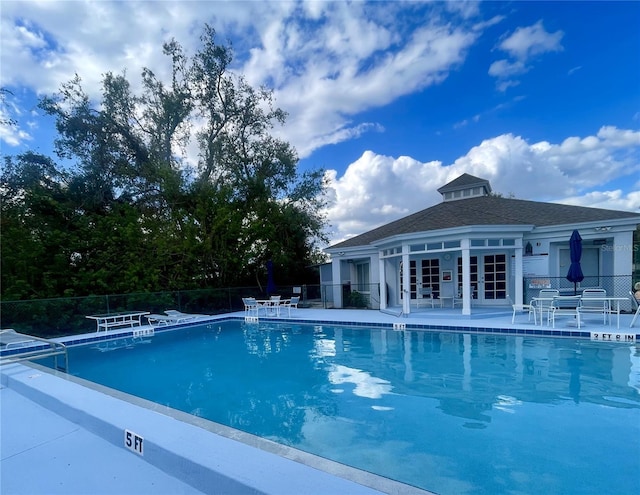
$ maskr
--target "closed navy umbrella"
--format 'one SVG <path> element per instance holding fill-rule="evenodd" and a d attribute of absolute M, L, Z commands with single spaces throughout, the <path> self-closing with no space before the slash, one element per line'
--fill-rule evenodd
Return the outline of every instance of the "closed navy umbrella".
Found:
<path fill-rule="evenodd" d="M 570 251 L 570 259 L 571 263 L 566 277 L 569 281 L 574 283 L 574 295 L 577 294 L 577 283 L 582 281 L 584 278 L 580 263 L 582 251 L 582 239 L 578 231 L 579 230 L 574 230 L 569 241 Z"/>

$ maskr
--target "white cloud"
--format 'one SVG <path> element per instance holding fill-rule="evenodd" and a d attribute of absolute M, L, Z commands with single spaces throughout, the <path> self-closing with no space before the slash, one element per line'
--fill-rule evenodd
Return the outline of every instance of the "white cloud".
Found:
<path fill-rule="evenodd" d="M 563 50 L 561 43 L 564 34 L 561 30 L 554 33 L 550 33 L 545 30 L 542 21 L 538 21 L 537 23 L 531 26 L 518 28 L 515 32 L 506 38 L 499 44 L 499 48 L 519 60 L 527 60 L 533 56 L 549 52 L 559 51 Z"/>
<path fill-rule="evenodd" d="M 467 173 L 489 180 L 495 192 L 522 199 L 558 202 L 621 210 L 637 211 L 640 206 L 640 194 L 637 187 L 626 195 L 619 189 L 606 190 L 607 184 L 621 180 L 640 177 L 640 132 L 603 126 L 596 135 L 583 138 L 571 137 L 556 145 L 545 141 L 529 144 L 523 137 L 505 134 L 481 142 L 451 164 L 434 161 L 423 163 L 408 157 L 393 158 L 368 151 L 348 167 L 340 178 L 334 170 L 327 173 L 331 184 L 329 193 L 330 203 L 327 214 L 332 223 L 332 244 L 438 203 L 442 200 L 436 189 L 462 174 Z M 594 188 L 605 188 L 595 193 Z"/>
<path fill-rule="evenodd" d="M 563 51 L 561 41 L 564 35 L 561 30 L 551 34 L 545 30 L 541 20 L 531 26 L 518 28 L 511 34 L 507 36 L 499 43 L 497 48 L 509 55 L 511 59 L 502 59 L 494 62 L 490 65 L 488 74 L 497 78 L 496 86 L 499 92 L 505 92 L 509 87 L 518 86 L 519 81 L 514 78 L 527 72 L 531 69 L 529 61 L 534 57 L 549 52 Z"/>
<path fill-rule="evenodd" d="M 217 31 L 219 42 L 231 39 L 237 56 L 235 68 L 245 76 L 250 84 L 274 86 L 277 104 L 289 113 L 288 125 L 277 132 L 296 147 L 302 158 L 321 146 L 353 138 L 381 127 L 376 123 L 355 120 L 359 112 L 388 104 L 398 98 L 440 83 L 464 61 L 467 51 L 482 32 L 468 20 L 479 12 L 473 1 L 442 9 L 435 5 L 388 2 L 197 2 L 25 2 L 5 1 L 2 13 L 2 64 L 6 69 L 0 75 L 0 86 L 28 87 L 40 95 L 54 93 L 77 73 L 81 76 L 85 92 L 97 99 L 104 72 L 126 72 L 135 91 L 139 87 L 141 67 L 150 67 L 160 79 L 168 79 L 169 61 L 161 52 L 161 43 L 175 37 L 190 54 L 196 49 L 203 24 L 208 21 Z M 398 22 L 397 12 L 409 10 L 417 16 L 410 22 Z"/>
<path fill-rule="evenodd" d="M 608 209 L 633 211 L 637 213 L 640 212 L 640 190 L 637 189 L 626 194 L 622 190 L 618 189 L 607 191 L 596 191 L 590 192 L 582 196 L 567 197 L 558 202 L 574 205 Z"/>
<path fill-rule="evenodd" d="M 32 135 L 26 130 L 20 128 L 17 124 L 17 118 L 24 113 L 18 99 L 12 93 L 4 92 L 0 96 L 0 141 L 12 147 L 16 147 L 26 141 L 32 141 Z M 30 130 L 34 128 L 34 123 L 28 120 L 27 126 Z"/>
<path fill-rule="evenodd" d="M 197 21 L 198 5 L 194 2 L 181 3 L 159 2 L 16 2 L 3 2 L 2 21 L 2 64 L 5 68 L 0 76 L 1 86 L 21 85 L 32 89 L 38 94 L 50 94 L 58 90 L 61 83 L 68 81 L 77 73 L 82 77 L 85 89 L 93 98 L 98 95 L 103 74 L 109 71 L 119 73 L 125 69 L 134 83 L 138 81 L 142 66 L 150 67 L 161 75 L 168 73 L 168 61 L 161 51 L 162 43 L 174 36 L 188 47 L 195 46 L 203 22 Z M 193 29 L 196 21 L 199 29 Z"/>
<path fill-rule="evenodd" d="M 364 110 L 385 105 L 400 97 L 439 83 L 464 60 L 466 51 L 476 38 L 477 33 L 435 22 L 430 22 L 404 37 L 397 31 L 392 31 L 392 23 L 388 25 L 361 18 L 358 11 L 363 5 L 335 2 L 332 9 L 324 12 L 324 24 L 311 34 L 298 32 L 293 47 L 263 42 L 263 46 L 272 50 L 278 46 L 278 55 L 263 56 L 266 48 L 253 51 L 252 58 L 242 70 L 255 82 L 261 82 L 270 74 L 282 83 L 276 89 L 277 102 L 290 113 L 288 125 L 281 133 L 296 146 L 301 157 L 307 156 L 319 146 L 339 142 L 345 138 L 360 135 L 362 123 L 352 123 L 351 118 Z M 273 76 L 271 59 L 288 60 L 285 69 Z M 367 123 L 374 128 L 376 123 Z"/>
<path fill-rule="evenodd" d="M 504 78 L 525 73 L 528 69 L 523 62 L 519 60 L 511 62 L 503 59 L 492 63 L 489 69 L 489 75 L 496 77 Z"/>
<path fill-rule="evenodd" d="M 568 71 L 568 75 L 572 75 L 582 69 L 582 66 L 577 66 L 572 68 Z"/>
<path fill-rule="evenodd" d="M 32 139 L 31 135 L 25 131 L 10 125 L 0 124 L 0 140 L 10 146 L 14 147 L 18 146 L 25 141 Z M 0 110 L 0 121 L 4 121 L 6 117 Z"/>

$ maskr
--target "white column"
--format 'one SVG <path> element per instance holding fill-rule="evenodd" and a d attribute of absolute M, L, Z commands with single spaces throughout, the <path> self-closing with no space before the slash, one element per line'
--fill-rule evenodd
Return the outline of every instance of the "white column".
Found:
<path fill-rule="evenodd" d="M 382 253 L 380 250 L 379 255 L 379 266 L 380 300 L 380 309 L 387 309 L 387 287 L 386 282 L 385 261 L 382 257 Z"/>
<path fill-rule="evenodd" d="M 470 240 L 466 238 L 461 239 L 462 257 L 462 294 L 463 300 L 462 315 L 471 315 L 471 300 L 472 296 L 470 266 Z"/>
<path fill-rule="evenodd" d="M 333 300 L 334 308 L 342 308 L 343 306 L 342 296 L 341 261 L 340 259 L 332 259 L 332 278 Z"/>
<path fill-rule="evenodd" d="M 406 314 L 410 314 L 410 270 L 409 249 L 409 245 L 404 245 L 402 254 L 403 268 L 402 276 L 403 282 L 401 289 L 402 293 L 403 313 Z"/>
<path fill-rule="evenodd" d="M 513 304 L 523 304 L 523 255 L 522 240 L 517 240 L 517 244 L 515 250 L 515 269 L 514 280 L 515 286 L 514 291 L 515 291 Z"/>

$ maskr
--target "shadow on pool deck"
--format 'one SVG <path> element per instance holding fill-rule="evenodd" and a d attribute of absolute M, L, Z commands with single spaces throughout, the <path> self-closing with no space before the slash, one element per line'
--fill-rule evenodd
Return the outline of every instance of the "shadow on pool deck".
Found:
<path fill-rule="evenodd" d="M 283 495 L 290 494 L 367 494 L 384 493 L 407 494 L 427 492 L 305 453 L 229 428 L 59 373 L 34 366 L 13 364 L 1 367 L 0 412 L 0 493 L 5 494 L 45 495 L 54 494 L 195 494 L 200 493 L 233 494 L 259 493 Z M 511 326 L 511 310 L 499 309 L 474 310 L 472 317 L 462 317 L 459 310 L 442 309 L 417 311 L 405 317 L 364 310 L 324 310 L 302 309 L 292 311 L 291 318 L 300 321 L 340 322 L 431 325 L 496 328 L 535 328 L 523 314 Z M 124 432 L 127 428 L 145 438 L 142 457 L 124 447 Z M 621 315 L 620 332 L 629 332 L 630 315 Z M 221 315 L 212 319 L 226 318 L 231 315 Z M 616 331 L 615 325 L 606 328 Z"/>

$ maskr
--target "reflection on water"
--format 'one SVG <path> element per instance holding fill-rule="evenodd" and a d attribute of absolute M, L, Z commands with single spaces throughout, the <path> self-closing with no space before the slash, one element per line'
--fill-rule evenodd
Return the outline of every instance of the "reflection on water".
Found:
<path fill-rule="evenodd" d="M 640 459 L 640 355 L 636 346 L 573 340 L 450 333 L 275 324 L 228 323 L 156 335 L 147 345 L 112 344 L 107 354 L 88 348 L 70 350 L 70 367 L 74 374 L 169 406 L 361 468 L 441 493 L 631 493 L 637 484 Z M 604 451 L 613 471 L 600 466 Z"/>
<path fill-rule="evenodd" d="M 375 377 L 364 371 L 340 365 L 333 365 L 328 372 L 328 379 L 330 383 L 340 385 L 340 384 L 351 383 L 356 384 L 352 394 L 362 397 L 374 399 L 379 399 L 384 394 L 391 393 L 392 387 L 388 381 Z"/>

